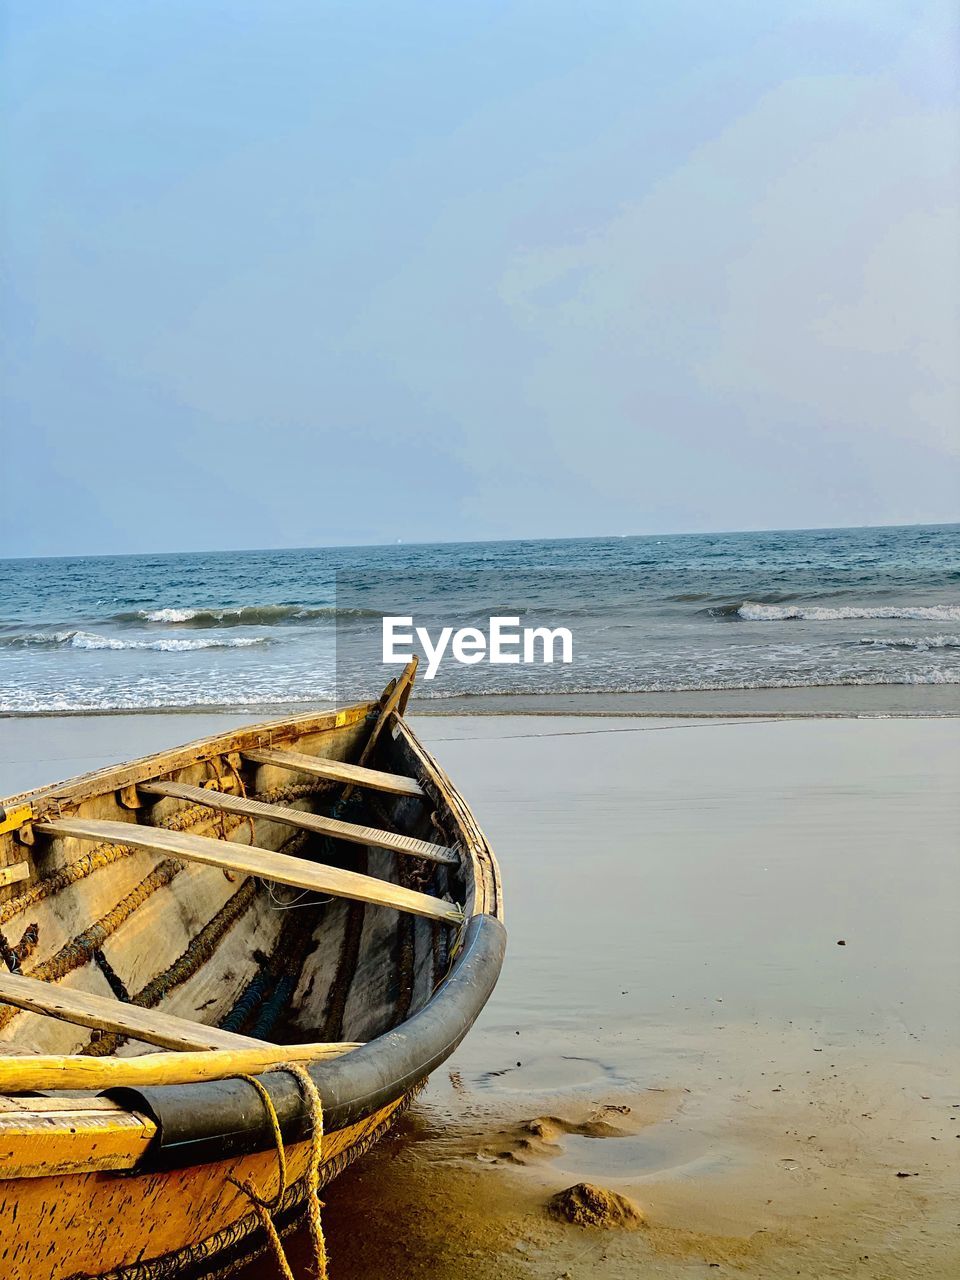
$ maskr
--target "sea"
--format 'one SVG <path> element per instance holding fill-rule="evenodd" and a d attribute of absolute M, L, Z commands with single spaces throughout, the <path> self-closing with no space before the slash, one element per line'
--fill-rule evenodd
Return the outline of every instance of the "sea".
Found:
<path fill-rule="evenodd" d="M 822 687 L 955 685 L 960 682 L 960 525 L 274 550 L 0 560 L 0 715 L 204 709 L 261 711 L 327 705 L 366 680 L 375 694 L 381 682 L 382 616 L 406 616 L 435 640 L 442 627 L 487 629 L 491 616 L 516 618 L 519 627 L 568 628 L 572 638 L 572 661 L 522 663 L 458 662 L 448 654 L 431 680 L 419 679 L 418 696 L 424 700 L 510 694 L 537 695 Z"/>

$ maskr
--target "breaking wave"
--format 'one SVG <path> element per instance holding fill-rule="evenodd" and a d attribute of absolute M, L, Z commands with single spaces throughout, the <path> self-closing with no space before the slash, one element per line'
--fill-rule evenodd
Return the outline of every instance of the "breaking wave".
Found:
<path fill-rule="evenodd" d="M 721 614 L 734 614 L 744 621 L 758 622 L 796 620 L 823 622 L 843 620 L 911 620 L 937 622 L 960 622 L 960 605 L 910 606 L 840 606 L 836 607 L 764 604 L 746 601 L 737 607 L 725 607 L 714 612 Z"/>
<path fill-rule="evenodd" d="M 114 614 L 113 621 L 185 626 L 199 629 L 249 625 L 269 626 L 290 623 L 347 617 L 380 617 L 379 612 L 353 608 L 338 609 L 334 606 L 306 606 L 281 604 L 215 608 L 210 609 L 171 607 Z"/>
<path fill-rule="evenodd" d="M 864 637 L 859 640 L 859 645 L 885 649 L 917 651 L 922 652 L 941 649 L 960 649 L 960 635 L 933 635 L 935 636 L 885 638 L 873 637 Z"/>
<path fill-rule="evenodd" d="M 67 648 L 82 650 L 131 650 L 173 652 L 220 648 L 244 648 L 269 643 L 267 637 L 202 638 L 190 639 L 178 637 L 165 637 L 154 640 L 127 640 L 79 630 L 32 632 L 0 637 L 0 647 L 17 649 L 42 648 L 52 649 Z"/>

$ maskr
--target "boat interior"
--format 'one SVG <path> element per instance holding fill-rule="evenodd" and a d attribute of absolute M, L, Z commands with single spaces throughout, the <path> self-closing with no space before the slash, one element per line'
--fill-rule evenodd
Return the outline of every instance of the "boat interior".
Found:
<path fill-rule="evenodd" d="M 449 970 L 465 916 L 472 914 L 477 893 L 473 860 L 465 854 L 463 819 L 445 792 L 442 775 L 399 719 L 403 697 L 333 713 L 252 727 L 5 802 L 0 835 L 0 1055 L 75 1055 L 86 1058 L 131 1057 L 168 1049 L 237 1049 L 259 1045 L 327 1044 L 332 1054 L 381 1036 L 424 1007 Z"/>

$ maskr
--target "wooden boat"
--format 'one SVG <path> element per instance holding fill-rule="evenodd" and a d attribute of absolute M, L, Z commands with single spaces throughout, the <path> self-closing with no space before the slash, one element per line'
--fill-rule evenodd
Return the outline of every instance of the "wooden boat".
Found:
<path fill-rule="evenodd" d="M 496 983 L 505 945 L 498 869 L 490 848 L 456 789 L 403 719 L 415 663 L 374 703 L 253 726 L 7 800 L 0 812 L 0 1135 L 0 1274 L 12 1280 L 65 1280 L 76 1277 L 147 1280 L 176 1275 L 223 1277 L 263 1247 L 272 1221 L 282 1234 L 315 1203 L 315 1191 L 371 1146 L 395 1121 L 430 1072 L 447 1058 L 473 1023 Z"/>

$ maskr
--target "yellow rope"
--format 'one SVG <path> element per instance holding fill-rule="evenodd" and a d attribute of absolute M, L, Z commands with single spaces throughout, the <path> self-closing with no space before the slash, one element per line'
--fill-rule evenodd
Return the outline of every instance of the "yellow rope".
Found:
<path fill-rule="evenodd" d="M 319 1178 L 322 1155 L 323 1122 L 322 1101 L 314 1081 L 300 1064 L 284 1063 L 274 1069 L 285 1071 L 296 1079 L 310 1114 L 312 1130 L 311 1146 L 306 1173 L 306 1210 L 317 1270 L 317 1280 L 328 1280 L 326 1246 L 321 1223 L 322 1204 L 319 1198 Z M 284 1280 L 295 1280 L 279 1233 L 271 1215 L 282 1206 L 287 1187 L 287 1167 L 283 1139 L 277 1112 L 269 1093 L 257 1077 L 240 1073 L 239 1078 L 248 1082 L 257 1090 L 272 1127 L 279 1167 L 278 1188 L 273 1198 L 268 1200 L 260 1194 L 251 1182 L 228 1179 L 251 1200 L 274 1252 Z"/>
<path fill-rule="evenodd" d="M 311 1151 L 308 1159 L 306 1196 L 308 1221 L 317 1267 L 317 1280 L 328 1280 L 326 1244 L 322 1229 L 321 1216 L 322 1204 L 319 1197 L 320 1181 L 320 1169 L 322 1160 L 323 1118 L 322 1102 L 319 1091 L 307 1069 L 299 1064 L 288 1064 L 287 1069 L 299 1082 L 310 1113 L 312 1132 Z"/>

